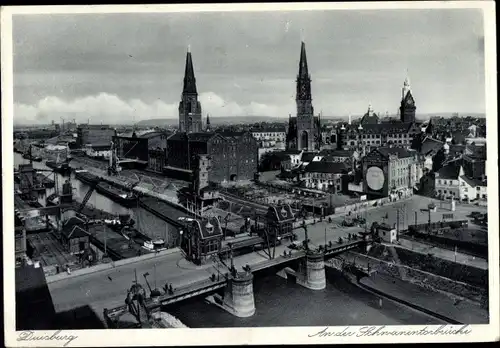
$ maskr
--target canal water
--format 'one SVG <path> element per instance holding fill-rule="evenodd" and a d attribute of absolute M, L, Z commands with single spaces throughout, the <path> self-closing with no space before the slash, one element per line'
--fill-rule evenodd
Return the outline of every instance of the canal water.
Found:
<path fill-rule="evenodd" d="M 314 291 L 292 283 L 276 275 L 272 275 L 254 279 L 255 314 L 249 318 L 238 318 L 215 306 L 205 302 L 203 296 L 174 305 L 168 306 L 165 310 L 176 317 L 190 328 L 242 327 L 301 326 L 330 326 L 353 325 L 424 325 L 438 324 L 440 321 L 384 299 L 380 308 L 379 297 L 365 291 L 350 283 L 336 271 L 327 268 L 327 286 L 324 290 Z"/>
<path fill-rule="evenodd" d="M 178 233 L 175 227 L 160 219 L 154 215 L 143 209 L 138 207 L 132 208 L 126 208 L 106 197 L 100 194 L 94 190 L 87 204 L 88 205 L 107 212 L 117 214 L 130 214 L 132 218 L 136 221 L 136 229 L 154 239 L 159 238 L 164 239 L 168 246 L 172 247 L 177 245 Z M 61 193 L 63 183 L 70 178 L 72 183 L 74 200 L 81 202 L 89 190 L 89 186 L 76 179 L 73 172 L 70 177 L 63 176 L 57 173 L 43 172 L 44 175 L 53 180 L 55 175 L 57 175 L 58 189 Z M 14 166 L 16 167 L 20 164 L 28 164 L 30 160 L 24 159 L 20 153 L 14 153 Z M 47 196 L 54 193 L 55 189 L 47 189 L 45 194 L 39 196 L 39 202 L 44 205 Z M 36 162 L 32 161 L 33 165 L 35 169 L 51 170 L 43 162 Z"/>

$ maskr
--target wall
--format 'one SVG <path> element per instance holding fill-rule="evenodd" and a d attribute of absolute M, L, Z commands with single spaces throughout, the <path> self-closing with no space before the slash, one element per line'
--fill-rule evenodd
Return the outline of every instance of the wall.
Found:
<path fill-rule="evenodd" d="M 359 261 L 363 260 L 370 263 L 370 268 L 377 269 L 377 273 L 383 274 L 415 284 L 431 290 L 454 295 L 471 300 L 479 305 L 487 294 L 487 290 L 483 288 L 454 280 L 449 278 L 413 268 L 405 265 L 398 265 L 372 257 L 354 252 L 349 252 L 354 255 Z M 402 275 L 404 269 L 404 280 Z"/>

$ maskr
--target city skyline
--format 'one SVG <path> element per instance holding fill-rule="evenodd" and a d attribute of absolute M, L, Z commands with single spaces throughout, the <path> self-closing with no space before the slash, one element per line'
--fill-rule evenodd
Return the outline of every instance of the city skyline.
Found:
<path fill-rule="evenodd" d="M 286 119 L 289 114 L 295 115 L 295 85 L 301 41 L 306 42 L 315 112 L 331 117 L 362 115 L 370 103 L 378 115 L 395 114 L 400 102 L 402 86 L 408 72 L 417 107 L 417 114 L 442 113 L 484 113 L 484 44 L 482 12 L 476 10 L 455 10 L 420 10 L 273 12 L 246 13 L 242 16 L 232 13 L 125 14 L 16 16 L 13 22 L 15 123 L 46 123 L 63 117 L 81 122 L 103 123 L 132 122 L 155 118 L 176 118 L 181 94 L 185 57 L 188 46 L 192 54 L 203 118 L 209 113 L 212 118 L 223 116 L 271 116 Z M 101 35 L 92 35 L 98 27 Z"/>

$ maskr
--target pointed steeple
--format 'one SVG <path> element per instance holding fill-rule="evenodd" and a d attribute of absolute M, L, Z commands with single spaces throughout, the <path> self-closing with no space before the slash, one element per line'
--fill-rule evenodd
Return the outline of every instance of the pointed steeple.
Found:
<path fill-rule="evenodd" d="M 209 132 L 211 131 L 211 126 L 208 112 L 207 114 L 206 127 L 206 131 Z"/>
<path fill-rule="evenodd" d="M 183 93 L 192 94 L 197 94 L 196 82 L 193 65 L 191 51 L 190 53 L 190 48 L 188 45 L 188 49 L 186 57 L 185 73 L 184 78 L 184 82 Z"/>
<path fill-rule="evenodd" d="M 308 79 L 309 77 L 307 60 L 306 53 L 305 43 L 302 40 L 301 47 L 301 52 L 300 57 L 299 70 L 298 79 Z"/>

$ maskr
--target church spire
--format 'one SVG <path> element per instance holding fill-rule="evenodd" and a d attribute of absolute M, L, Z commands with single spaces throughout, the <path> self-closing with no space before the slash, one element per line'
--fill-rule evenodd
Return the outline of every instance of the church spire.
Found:
<path fill-rule="evenodd" d="M 188 49 L 186 57 L 185 73 L 184 78 L 184 82 L 183 93 L 190 94 L 197 94 L 196 84 L 196 80 L 195 78 L 193 65 L 191 51 L 190 53 L 190 48 L 188 45 Z"/>
<path fill-rule="evenodd" d="M 206 131 L 209 132 L 211 131 L 211 126 L 208 112 L 207 114 L 206 127 Z"/>
<path fill-rule="evenodd" d="M 302 41 L 301 46 L 301 50 L 299 67 L 299 71 L 298 78 L 301 79 L 308 79 L 309 77 L 307 60 L 306 53 L 305 43 Z"/>

